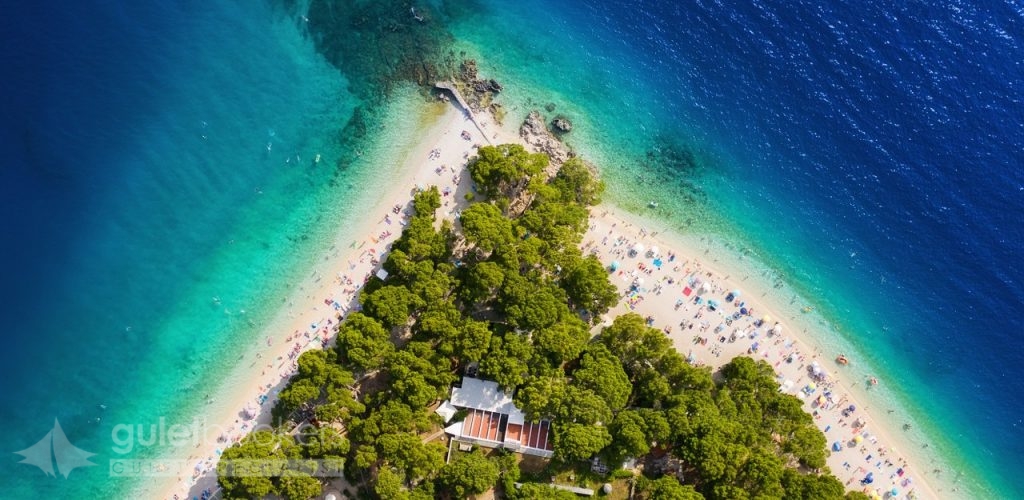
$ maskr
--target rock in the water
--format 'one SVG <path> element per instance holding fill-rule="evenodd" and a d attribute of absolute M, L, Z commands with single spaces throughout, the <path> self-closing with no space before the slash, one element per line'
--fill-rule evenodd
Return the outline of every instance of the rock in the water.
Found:
<path fill-rule="evenodd" d="M 545 106 L 545 110 L 549 112 L 554 112 L 556 108 L 556 105 L 553 103 L 547 103 Z"/>
<path fill-rule="evenodd" d="M 526 143 L 533 147 L 538 151 L 546 153 L 550 157 L 552 165 L 557 166 L 567 160 L 571 155 L 566 146 L 553 136 L 546 126 L 543 117 L 537 111 L 532 111 L 524 122 L 520 129 L 520 135 Z"/>
<path fill-rule="evenodd" d="M 553 128 L 557 131 L 561 133 L 567 133 L 572 130 L 573 126 L 570 120 L 564 116 L 560 115 L 553 119 L 552 124 Z"/>

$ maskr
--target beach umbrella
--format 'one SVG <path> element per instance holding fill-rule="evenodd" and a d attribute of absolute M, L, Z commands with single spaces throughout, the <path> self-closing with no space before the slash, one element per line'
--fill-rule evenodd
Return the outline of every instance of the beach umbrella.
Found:
<path fill-rule="evenodd" d="M 619 261 L 615 260 L 617 261 L 613 261 L 611 265 L 611 270 L 614 271 L 618 270 L 618 269 L 620 266 L 621 265 Z"/>
<path fill-rule="evenodd" d="M 731 293 L 734 297 L 739 298 L 741 294 L 740 290 L 736 289 L 738 290 L 733 290 Z"/>
<path fill-rule="evenodd" d="M 773 330 L 775 334 L 781 334 L 783 330 L 783 328 L 780 324 L 776 323 L 773 327 L 772 330 Z"/>
<path fill-rule="evenodd" d="M 897 497 L 899 492 L 897 488 L 892 488 L 892 490 L 890 492 L 891 497 Z"/>
<path fill-rule="evenodd" d="M 642 253 L 645 249 L 644 245 L 640 243 L 636 243 L 633 247 L 633 250 L 638 253 Z"/>
<path fill-rule="evenodd" d="M 662 267 L 663 263 L 663 261 L 659 258 L 657 258 L 653 260 L 653 264 L 657 267 Z"/>
<path fill-rule="evenodd" d="M 650 250 L 650 253 L 654 256 L 658 256 L 660 253 L 660 251 L 658 247 L 656 246 L 652 246 Z"/>
<path fill-rule="evenodd" d="M 816 383 L 812 382 L 807 385 L 807 389 L 811 391 L 813 391 L 817 389 Z"/>
<path fill-rule="evenodd" d="M 834 442 L 832 446 L 832 450 L 837 452 L 842 450 L 841 442 L 837 441 L 835 442 Z"/>
<path fill-rule="evenodd" d="M 764 315 L 762 318 L 762 322 L 766 323 L 770 322 L 772 318 L 771 317 L 770 315 Z"/>
<path fill-rule="evenodd" d="M 854 437 L 854 443 L 858 445 L 862 443 L 863 441 L 863 436 L 859 435 L 858 435 Z"/>

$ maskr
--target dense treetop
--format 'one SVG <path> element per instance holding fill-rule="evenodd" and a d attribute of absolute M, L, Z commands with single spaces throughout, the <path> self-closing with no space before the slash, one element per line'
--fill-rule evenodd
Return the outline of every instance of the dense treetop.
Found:
<path fill-rule="evenodd" d="M 845 488 L 825 470 L 826 442 L 796 398 L 779 392 L 770 365 L 743 357 L 734 359 L 713 376 L 709 369 L 690 366 L 664 335 L 635 314 L 622 315 L 592 337 L 593 326 L 620 298 L 600 261 L 579 251 L 590 207 L 599 201 L 603 186 L 582 161 L 574 157 L 552 173 L 546 155 L 529 153 L 518 144 L 482 147 L 468 167 L 479 196 L 454 223 L 435 219 L 441 201 L 436 187 L 416 194 L 407 225 L 382 266 L 390 272 L 386 282 L 372 277 L 360 293 L 361 311 L 350 314 L 339 326 L 335 349 L 302 354 L 297 371 L 273 411 L 280 433 L 259 433 L 271 446 L 248 439 L 224 452 L 226 458 L 296 457 L 345 459 L 345 475 L 367 495 L 383 498 L 460 498 L 496 487 L 509 498 L 573 498 L 570 494 L 528 481 L 519 489 L 520 472 L 512 455 L 497 452 L 460 454 L 445 464 L 446 446 L 424 438 L 444 424 L 432 411 L 469 365 L 478 363 L 480 376 L 495 381 L 510 392 L 529 420 L 552 422 L 555 467 L 568 467 L 596 456 L 616 468 L 626 458 L 649 460 L 636 484 L 639 498 L 843 498 Z M 291 498 L 314 491 L 312 479 L 300 472 L 277 478 L 244 480 L 221 478 L 227 497 L 247 497 L 277 493 Z M 296 439 L 285 433 L 303 420 L 333 431 Z"/>

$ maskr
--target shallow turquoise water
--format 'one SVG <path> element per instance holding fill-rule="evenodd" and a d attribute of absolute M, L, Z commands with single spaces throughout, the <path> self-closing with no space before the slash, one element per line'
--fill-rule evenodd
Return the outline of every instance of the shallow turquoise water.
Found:
<path fill-rule="evenodd" d="M 74 445 L 97 454 L 94 467 L 75 469 L 69 478 L 48 478 L 30 466 L 6 461 L 0 467 L 7 498 L 95 496 L 110 497 L 129 483 L 108 479 L 107 461 L 113 457 L 110 433 L 115 423 L 145 424 L 180 419 L 217 385 L 218 376 L 272 314 L 292 284 L 307 272 L 309 256 L 324 249 L 342 221 L 357 211 L 377 162 L 393 166 L 397 151 L 367 148 L 359 163 L 339 138 L 360 99 L 346 92 L 347 82 L 340 72 L 323 61 L 294 18 L 263 3 L 205 2 L 202 6 L 180 7 L 90 5 L 56 14 L 47 21 L 66 26 L 67 61 L 40 48 L 37 57 L 55 70 L 52 88 L 74 81 L 75 89 L 36 93 L 26 86 L 24 117 L 34 147 L 30 150 L 11 149 L 18 163 L 12 188 L 40 185 L 40 191 L 62 193 L 42 211 L 5 212 L 24 243 L 38 243 L 52 258 L 12 276 L 11 286 L 22 283 L 24 306 L 11 305 L 12 331 L 20 332 L 3 370 L 8 384 L 2 440 L 11 451 L 26 448 L 50 430 L 55 416 Z M 117 32 L 76 53 L 77 16 L 88 16 L 95 24 L 84 30 Z M 382 141 L 412 134 L 402 127 L 382 127 L 376 134 Z M 393 101 L 402 111 L 422 101 L 414 92 Z M 363 113 L 369 127 L 379 125 L 387 109 Z M 43 15 L 41 8 L 25 12 L 23 21 Z M 120 57 L 108 58 L 91 53 L 103 48 Z M 23 72 L 37 62 L 25 57 Z"/>
<path fill-rule="evenodd" d="M 894 36 L 931 26 L 998 25 L 977 11 L 954 13 L 928 7 L 917 17 L 871 5 L 862 13 L 845 5 L 827 9 L 799 3 L 780 9 L 766 6 L 678 5 L 643 2 L 550 5 L 543 2 L 484 2 L 475 4 L 474 16 L 454 27 L 460 46 L 507 86 L 501 100 L 514 124 L 528 111 L 552 103 L 576 123 L 568 141 L 600 166 L 614 201 L 682 231 L 716 234 L 718 251 L 753 257 L 766 275 L 784 280 L 786 293 L 814 306 L 822 316 L 822 344 L 858 355 L 870 372 L 888 381 L 889 403 L 908 412 L 919 424 L 912 440 L 942 454 L 946 476 L 982 497 L 1019 497 L 1010 479 L 1021 454 L 1022 432 L 1018 404 L 1002 405 L 1008 393 L 1020 394 L 1020 350 L 1010 349 L 1013 318 L 1019 314 L 1020 270 L 1012 264 L 1020 246 L 1007 246 L 1006 234 L 1020 234 L 1006 214 L 1014 206 L 1008 186 L 1022 185 L 1010 144 L 1020 143 L 1019 120 L 1006 116 L 1014 96 L 997 60 L 1012 60 L 1020 45 L 989 38 L 989 31 L 958 31 L 960 38 Z M 960 108 L 990 118 L 958 123 L 962 127 L 1002 120 L 1002 128 L 950 129 L 942 114 Z M 987 46 L 993 67 L 960 60 L 963 47 Z M 881 26 L 877 32 L 859 29 L 862 15 Z M 981 98 L 971 92 L 980 87 L 993 89 Z M 650 200 L 660 203 L 657 211 L 645 208 Z M 934 79 L 921 81 L 922 66 Z M 966 72 L 943 79 L 960 67 Z"/>
<path fill-rule="evenodd" d="M 480 59 L 482 71 L 507 85 L 501 99 L 512 123 L 550 102 L 577 124 L 568 141 L 601 167 L 613 200 L 679 229 L 713 233 L 733 251 L 755 256 L 840 331 L 830 345 L 855 347 L 893 389 L 947 458 L 984 497 L 1021 497 L 1010 482 L 1024 452 L 1019 414 L 1021 350 L 1012 349 L 1021 294 L 1019 228 L 1007 215 L 1019 210 L 1020 119 L 1006 113 L 1020 74 L 1004 68 L 1022 52 L 1010 33 L 1019 32 L 1013 13 L 950 12 L 938 5 L 893 12 L 873 4 L 821 7 L 796 2 L 781 9 L 756 4 L 737 6 L 656 3 L 482 2 L 432 2 L 441 9 L 430 22 L 450 22 L 456 48 Z M 304 33 L 304 20 L 281 7 L 223 1 L 168 5 L 37 2 L 4 18 L 3 31 L 25 41 L 2 53 L 11 69 L 1 85 L 10 113 L 0 133 L 9 168 L 0 171 L 4 232 L 10 236 L 0 260 L 8 264 L 3 305 L 12 345 L 0 368 L 7 385 L 0 436 L 12 451 L 29 447 L 59 419 L 70 440 L 102 464 L 55 479 L 13 459 L 0 465 L 8 497 L 111 496 L 128 484 L 107 479 L 111 426 L 116 422 L 152 422 L 161 415 L 186 415 L 214 385 L 225 367 L 324 248 L 338 222 L 352 216 L 402 154 L 386 142 L 416 136 L 412 110 L 423 106 L 415 91 L 397 90 L 387 108 L 375 107 L 350 92 L 370 88 L 327 64 Z M 858 29 L 864 17 L 874 20 L 879 36 Z M 404 6 L 388 14 L 408 22 Z M 344 129 L 361 104 L 360 122 Z"/>

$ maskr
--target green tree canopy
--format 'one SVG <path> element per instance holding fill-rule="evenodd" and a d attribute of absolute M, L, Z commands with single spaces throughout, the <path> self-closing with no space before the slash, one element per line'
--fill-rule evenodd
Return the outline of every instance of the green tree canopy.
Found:
<path fill-rule="evenodd" d="M 495 335 L 491 337 L 491 345 L 488 353 L 482 360 L 480 364 L 481 373 L 497 382 L 500 386 L 506 389 L 512 389 L 522 384 L 528 371 L 528 363 L 533 355 L 533 348 L 529 341 L 524 335 L 513 332 L 508 332 L 503 337 Z"/>
<path fill-rule="evenodd" d="M 410 498 L 409 492 L 405 488 L 405 474 L 391 467 L 382 467 L 378 472 L 374 487 L 374 491 L 379 499 L 386 500 L 404 500 Z"/>
<path fill-rule="evenodd" d="M 620 359 L 630 374 L 634 377 L 643 368 L 656 361 L 670 351 L 671 343 L 663 333 L 656 329 L 648 327 L 645 321 L 639 314 L 629 313 L 616 318 L 611 325 L 602 330 L 600 339 L 613 355 Z"/>
<path fill-rule="evenodd" d="M 514 196 L 517 189 L 524 187 L 532 176 L 541 172 L 548 165 L 548 157 L 542 153 L 530 154 L 519 144 L 505 144 L 496 146 L 485 146 L 479 149 L 477 157 L 470 161 L 468 168 L 472 178 L 482 192 L 491 197 L 502 195 Z"/>
<path fill-rule="evenodd" d="M 608 279 L 608 272 L 600 262 L 593 255 L 588 257 L 578 260 L 575 266 L 567 270 L 563 284 L 571 302 L 594 316 L 605 313 L 618 301 L 619 295 L 617 289 Z"/>
<path fill-rule="evenodd" d="M 274 464 L 283 459 L 298 458 L 302 451 L 291 436 L 277 434 L 263 429 L 249 434 L 238 443 L 224 450 L 217 465 L 218 477 L 226 498 L 260 498 L 276 492 L 277 488 L 270 477 L 258 474 L 243 473 L 247 470 L 274 470 Z"/>
<path fill-rule="evenodd" d="M 413 208 L 416 216 L 433 219 L 435 215 L 436 210 L 442 206 L 441 195 L 436 185 L 416 193 L 413 198 Z"/>
<path fill-rule="evenodd" d="M 470 495 L 481 493 L 495 486 L 498 480 L 499 472 L 497 465 L 486 457 L 478 450 L 474 452 L 462 455 L 442 468 L 438 476 L 438 481 L 443 490 L 449 492 L 454 498 L 464 498 Z"/>
<path fill-rule="evenodd" d="M 546 284 L 539 286 L 520 276 L 507 275 L 500 300 L 502 304 L 509 323 L 521 329 L 528 330 L 535 330 L 552 326 L 569 313 L 566 303 L 564 292 L 556 287 Z"/>
<path fill-rule="evenodd" d="M 579 366 L 572 374 L 574 384 L 592 391 L 603 399 L 612 411 L 617 411 L 625 407 L 632 391 L 632 385 L 619 360 L 602 344 L 595 343 L 588 346 L 584 353 Z"/>
<path fill-rule="evenodd" d="M 463 287 L 461 294 L 462 298 L 469 304 L 486 302 L 494 298 L 504 282 L 505 272 L 501 266 L 494 262 L 483 261 L 470 268 L 465 274 L 465 278 L 462 283 Z"/>
<path fill-rule="evenodd" d="M 574 360 L 579 357 L 587 342 L 590 334 L 584 322 L 573 316 L 565 316 L 555 324 L 538 330 L 533 333 L 534 345 L 547 360 L 555 366 L 560 366 L 564 363 Z"/>
<path fill-rule="evenodd" d="M 307 436 L 305 447 L 305 455 L 309 458 L 316 459 L 320 459 L 328 457 L 344 457 L 350 452 L 350 444 L 347 438 L 335 429 L 331 427 L 322 427 Z"/>
<path fill-rule="evenodd" d="M 446 448 L 438 443 L 423 443 L 418 435 L 407 432 L 381 435 L 378 439 L 379 458 L 404 472 L 407 479 L 416 481 L 431 477 L 440 470 L 444 463 Z"/>
<path fill-rule="evenodd" d="M 609 427 L 609 431 L 612 437 L 611 453 L 616 462 L 620 461 L 627 457 L 642 457 L 650 451 L 650 440 L 647 436 L 646 429 L 647 425 L 645 420 L 639 412 L 632 410 L 627 410 L 618 413 Z"/>
<path fill-rule="evenodd" d="M 390 341 L 390 334 L 378 321 L 359 312 L 352 312 L 339 327 L 336 341 L 339 359 L 357 371 L 369 371 L 377 369 L 381 366 L 388 355 L 394 350 L 394 346 Z"/>
<path fill-rule="evenodd" d="M 405 325 L 413 311 L 425 305 L 424 301 L 407 288 L 402 286 L 386 285 L 370 293 L 359 295 L 362 303 L 364 312 L 369 316 L 377 319 L 387 327 Z"/>
<path fill-rule="evenodd" d="M 674 477 L 664 476 L 654 480 L 645 480 L 638 483 L 638 490 L 643 494 L 643 498 L 654 500 L 703 500 L 704 496 L 699 493 L 690 485 L 683 485 L 677 481 Z"/>
<path fill-rule="evenodd" d="M 526 500 L 580 500 L 577 495 L 569 491 L 557 489 L 548 484 L 529 483 L 525 483 L 518 489 L 509 494 L 511 498 Z"/>
<path fill-rule="evenodd" d="M 580 157 L 573 157 L 564 162 L 550 183 L 560 194 L 560 200 L 571 202 L 586 206 L 590 206 L 598 204 L 605 187 L 604 183 L 593 175 Z"/>
<path fill-rule="evenodd" d="M 322 494 L 322 484 L 316 479 L 305 473 L 291 470 L 284 470 L 279 479 L 279 486 L 278 490 L 283 497 L 288 500 L 306 500 L 317 497 Z"/>
<path fill-rule="evenodd" d="M 511 244 L 515 238 L 511 221 L 503 215 L 497 207 L 488 203 L 476 203 L 463 211 L 460 218 L 464 234 L 468 242 L 478 248 L 486 254 L 493 252 L 497 247 Z"/>
<path fill-rule="evenodd" d="M 554 426 L 554 456 L 564 462 L 572 462 L 586 460 L 595 455 L 611 443 L 611 438 L 606 427 L 595 425 L 585 425 L 568 422 L 564 423 L 556 422 Z"/>

